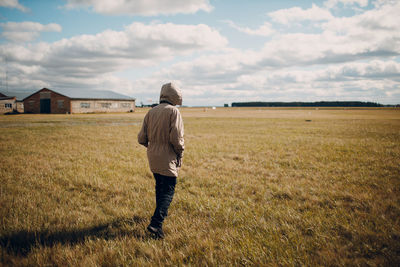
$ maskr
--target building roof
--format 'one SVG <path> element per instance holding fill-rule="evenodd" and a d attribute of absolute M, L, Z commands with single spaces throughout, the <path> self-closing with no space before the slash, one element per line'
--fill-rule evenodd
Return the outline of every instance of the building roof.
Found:
<path fill-rule="evenodd" d="M 44 89 L 47 89 L 56 93 L 63 95 L 72 99 L 86 99 L 119 100 L 134 100 L 136 99 L 125 95 L 123 95 L 112 91 L 100 90 L 94 90 L 80 89 L 82 88 L 76 89 L 77 88 L 71 89 L 60 89 L 58 88 L 54 90 L 53 89 L 43 88 L 43 89 L 36 91 L 25 97 L 26 98 Z"/>
<path fill-rule="evenodd" d="M 119 99 L 134 100 L 134 98 L 121 94 L 111 91 L 101 90 L 97 90 L 75 89 L 58 89 L 58 88 L 54 90 L 51 90 L 71 98 L 76 99 Z"/>
<path fill-rule="evenodd" d="M 5 100 L 14 99 L 17 97 L 13 96 L 10 97 L 8 96 L 4 97 L 0 97 L 0 100 Z"/>
<path fill-rule="evenodd" d="M 17 90 L 13 91 L 0 91 L 0 93 L 6 96 L 13 97 L 15 96 L 17 101 L 21 101 L 28 96 L 29 96 L 35 92 L 37 90 Z"/>

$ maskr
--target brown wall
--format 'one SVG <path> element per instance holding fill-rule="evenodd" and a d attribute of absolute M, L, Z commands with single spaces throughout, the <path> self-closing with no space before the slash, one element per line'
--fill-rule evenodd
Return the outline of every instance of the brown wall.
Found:
<path fill-rule="evenodd" d="M 24 113 L 24 105 L 23 101 L 17 101 L 16 103 L 17 107 L 17 111 L 20 113 Z"/>
<path fill-rule="evenodd" d="M 135 110 L 135 100 L 89 100 L 85 100 L 71 100 L 71 113 L 81 113 L 114 112 L 129 112 Z"/>
<path fill-rule="evenodd" d="M 0 100 L 0 114 L 2 114 L 6 113 L 11 112 L 15 109 L 16 109 L 16 98 L 12 98 L 8 99 L 4 99 Z M 11 107 L 9 108 L 5 108 L 6 104 L 11 104 Z"/>
<path fill-rule="evenodd" d="M 40 99 L 49 98 L 50 100 L 51 113 L 56 114 L 61 114 L 70 113 L 70 109 L 71 103 L 70 98 L 63 96 L 48 89 L 45 88 L 24 99 L 24 109 L 25 113 L 40 113 Z M 62 106 L 58 105 L 61 100 L 63 102 Z"/>

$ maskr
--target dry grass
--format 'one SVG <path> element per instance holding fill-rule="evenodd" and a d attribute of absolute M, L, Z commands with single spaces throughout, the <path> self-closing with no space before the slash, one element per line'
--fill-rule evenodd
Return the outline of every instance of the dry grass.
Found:
<path fill-rule="evenodd" d="M 162 241 L 152 240 L 145 231 L 154 207 L 154 181 L 148 168 L 145 149 L 137 144 L 136 136 L 146 110 L 139 110 L 133 114 L 43 115 L 0 116 L 0 235 L 1 265 L 64 266 L 177 265 L 398 265 L 400 261 L 400 110 L 386 109 L 357 110 L 241 109 L 223 109 L 211 110 L 182 108 L 185 125 L 186 152 L 174 199 L 165 225 L 166 239 Z"/>

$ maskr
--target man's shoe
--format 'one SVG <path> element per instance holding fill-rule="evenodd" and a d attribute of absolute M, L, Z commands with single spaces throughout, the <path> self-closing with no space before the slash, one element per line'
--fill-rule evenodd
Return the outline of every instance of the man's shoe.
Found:
<path fill-rule="evenodd" d="M 164 233 L 162 229 L 163 228 L 156 228 L 150 225 L 147 228 L 148 231 L 152 234 L 155 239 L 163 239 L 164 237 Z"/>

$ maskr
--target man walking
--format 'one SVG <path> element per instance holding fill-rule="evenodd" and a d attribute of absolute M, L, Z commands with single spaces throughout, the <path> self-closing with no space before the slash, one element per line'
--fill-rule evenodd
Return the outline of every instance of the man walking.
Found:
<path fill-rule="evenodd" d="M 142 127 L 138 135 L 138 142 L 147 148 L 147 155 L 149 162 L 150 168 L 153 173 L 156 183 L 155 187 L 156 195 L 156 207 L 150 223 L 147 228 L 149 232 L 153 234 L 155 238 L 163 238 L 164 234 L 162 228 L 162 224 L 168 213 L 168 209 L 174 194 L 177 176 L 182 163 L 184 147 L 184 131 L 182 118 L 176 105 L 182 105 L 182 96 L 179 88 L 174 83 L 169 83 L 162 86 L 160 96 L 160 104 L 149 111 L 145 116 Z"/>

